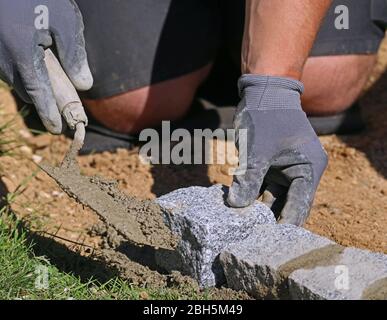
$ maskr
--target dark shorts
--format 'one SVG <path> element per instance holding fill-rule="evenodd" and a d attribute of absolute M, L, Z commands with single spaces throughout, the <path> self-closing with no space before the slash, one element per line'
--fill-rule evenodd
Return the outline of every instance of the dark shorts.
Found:
<path fill-rule="evenodd" d="M 95 82 L 93 88 L 87 94 L 89 98 L 100 98 L 107 97 L 181 76 L 199 69 L 223 55 L 228 55 L 235 68 L 238 68 L 244 25 L 244 0 L 93 0 L 76 0 L 83 14 L 84 19 L 87 50 Z M 335 0 L 319 33 L 311 54 L 315 56 L 376 53 L 384 36 L 387 17 L 387 0 Z M 337 30 L 334 25 L 337 15 L 334 11 L 338 5 L 346 5 L 349 9 L 349 29 Z"/>

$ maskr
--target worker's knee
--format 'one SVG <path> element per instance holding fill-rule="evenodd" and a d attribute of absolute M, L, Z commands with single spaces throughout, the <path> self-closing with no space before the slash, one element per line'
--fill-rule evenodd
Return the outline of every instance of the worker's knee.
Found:
<path fill-rule="evenodd" d="M 208 65 L 196 71 L 186 75 L 149 86 L 129 91 L 119 95 L 107 98 L 95 100 L 84 100 L 85 104 L 88 110 L 94 118 L 110 129 L 120 132 L 127 133 L 137 133 L 145 128 L 157 126 L 164 120 L 176 120 L 182 117 L 188 112 L 197 89 L 207 76 L 212 65 Z"/>
<path fill-rule="evenodd" d="M 302 80 L 305 86 L 305 92 L 302 98 L 303 106 L 306 113 L 310 115 L 332 115 L 343 111 L 352 105 L 359 97 L 367 81 L 375 63 L 376 59 L 376 55 L 348 55 L 346 56 L 337 56 L 315 57 L 309 58 L 306 64 L 303 75 Z"/>

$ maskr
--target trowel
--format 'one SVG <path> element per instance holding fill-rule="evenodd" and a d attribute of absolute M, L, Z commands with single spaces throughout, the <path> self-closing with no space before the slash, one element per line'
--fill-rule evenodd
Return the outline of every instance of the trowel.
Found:
<path fill-rule="evenodd" d="M 70 129 L 75 130 L 73 141 L 61 165 L 57 167 L 42 163 L 38 166 L 53 178 L 64 191 L 78 202 L 90 208 L 97 213 L 104 222 L 111 226 L 128 240 L 138 244 L 147 244 L 146 239 L 134 217 L 128 214 L 127 208 L 117 201 L 97 184 L 92 182 L 93 178 L 82 175 L 76 159 L 78 152 L 82 147 L 85 139 L 85 127 L 89 123 L 81 101 L 77 92 L 73 85 L 64 71 L 56 57 L 49 48 L 45 52 L 45 62 L 58 108 L 62 116 Z"/>

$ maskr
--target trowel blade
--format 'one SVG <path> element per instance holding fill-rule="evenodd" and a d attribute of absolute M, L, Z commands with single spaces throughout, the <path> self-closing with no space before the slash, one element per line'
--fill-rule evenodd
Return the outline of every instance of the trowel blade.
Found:
<path fill-rule="evenodd" d="M 148 245 L 147 241 L 138 224 L 134 216 L 129 215 L 126 207 L 118 202 L 105 191 L 100 188 L 97 184 L 91 182 L 89 177 L 81 175 L 79 170 L 74 170 L 74 167 L 54 167 L 43 163 L 38 166 L 57 182 L 61 189 L 78 202 L 90 208 L 98 214 L 103 221 L 114 228 L 114 229 L 128 240 L 141 245 Z"/>

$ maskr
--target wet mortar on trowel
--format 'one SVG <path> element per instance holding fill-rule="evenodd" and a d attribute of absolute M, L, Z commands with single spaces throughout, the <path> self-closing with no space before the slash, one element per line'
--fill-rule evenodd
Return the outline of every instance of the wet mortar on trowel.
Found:
<path fill-rule="evenodd" d="M 89 207 L 95 211 L 105 223 L 111 226 L 120 234 L 128 240 L 138 244 L 144 244 L 157 248 L 161 248 L 173 250 L 177 244 L 177 240 L 172 234 L 168 227 L 164 224 L 162 211 L 158 204 L 151 200 L 139 200 L 133 196 L 129 196 L 118 190 L 118 185 L 117 181 L 109 180 L 96 176 L 89 177 L 81 174 L 80 168 L 75 158 L 75 153 L 69 152 L 60 167 L 56 167 L 46 164 L 41 164 L 40 167 L 55 180 L 58 184 L 67 194 L 78 202 Z M 140 232 L 136 230 L 139 226 Z"/>

